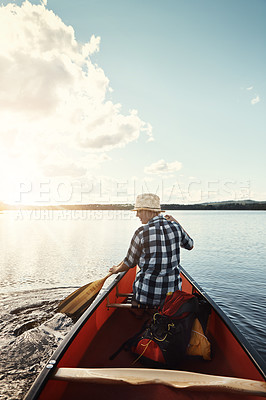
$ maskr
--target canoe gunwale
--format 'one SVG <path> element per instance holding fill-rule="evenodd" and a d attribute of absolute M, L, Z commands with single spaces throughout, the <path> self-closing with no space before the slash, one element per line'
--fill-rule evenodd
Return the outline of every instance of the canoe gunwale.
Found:
<path fill-rule="evenodd" d="M 266 381 L 266 363 L 260 355 L 254 348 L 230 319 L 222 310 L 217 304 L 201 287 L 184 269 L 181 265 L 179 268 L 181 273 L 183 274 L 188 281 L 206 300 L 211 305 L 214 310 L 222 320 L 227 327 L 238 342 L 247 354 L 262 376 Z"/>

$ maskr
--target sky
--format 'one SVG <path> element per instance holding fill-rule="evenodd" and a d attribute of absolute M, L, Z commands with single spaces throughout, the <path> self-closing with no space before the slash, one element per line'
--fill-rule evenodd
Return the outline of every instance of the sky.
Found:
<path fill-rule="evenodd" d="M 266 2 L 262 0 L 132 0 L 42 0 L 36 1 L 1 1 L 0 13 L 0 201 L 15 204 L 133 203 L 136 195 L 145 192 L 158 193 L 162 203 L 178 203 L 185 204 L 229 200 L 266 200 L 265 160 L 266 134 L 265 100 L 266 90 L 265 70 L 266 60 Z"/>

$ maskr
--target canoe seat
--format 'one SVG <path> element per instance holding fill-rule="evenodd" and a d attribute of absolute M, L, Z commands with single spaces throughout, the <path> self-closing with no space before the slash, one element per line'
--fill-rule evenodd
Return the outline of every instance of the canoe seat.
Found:
<path fill-rule="evenodd" d="M 72 368 L 62 367 L 56 369 L 52 379 L 73 382 L 81 382 L 106 384 L 111 383 L 125 383 L 133 385 L 141 385 L 146 384 L 150 385 L 159 384 L 179 389 L 190 389 L 210 392 L 210 390 L 227 392 L 230 393 L 256 395 L 266 397 L 266 383 L 261 381 L 229 377 L 202 374 L 185 371 L 159 369 L 133 368 Z"/>
<path fill-rule="evenodd" d="M 136 302 L 133 297 L 133 293 L 119 293 L 118 288 L 116 291 L 116 296 L 117 298 L 121 297 L 125 298 L 124 302 L 122 303 L 110 303 L 109 298 L 109 296 L 107 296 L 107 308 L 119 308 L 138 309 L 151 310 L 155 310 L 158 308 L 157 307 L 145 305 L 142 305 Z"/>

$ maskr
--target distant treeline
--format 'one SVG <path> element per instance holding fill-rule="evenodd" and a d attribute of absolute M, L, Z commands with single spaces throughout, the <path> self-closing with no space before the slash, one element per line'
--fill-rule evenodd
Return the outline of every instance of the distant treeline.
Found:
<path fill-rule="evenodd" d="M 188 205 L 182 204 L 170 204 L 162 205 L 162 208 L 166 210 L 266 210 L 266 202 L 261 202 L 243 203 L 234 202 L 230 203 L 220 203 L 198 204 L 191 204 L 193 205 L 187 204 Z"/>
<path fill-rule="evenodd" d="M 235 201 L 209 203 L 193 204 L 162 204 L 161 206 L 163 210 L 266 210 L 266 202 L 260 202 L 248 200 L 241 202 Z M 17 205 L 19 206 L 5 204 L 0 202 L 0 210 L 67 210 L 133 210 L 133 204 L 96 204 L 74 205 L 64 205 L 60 206 L 56 205 L 45 206 L 27 205 Z"/>

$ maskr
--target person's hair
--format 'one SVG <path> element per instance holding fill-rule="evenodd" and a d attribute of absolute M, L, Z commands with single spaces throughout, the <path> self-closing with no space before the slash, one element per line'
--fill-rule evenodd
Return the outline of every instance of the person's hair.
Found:
<path fill-rule="evenodd" d="M 146 210 L 139 210 L 143 212 L 146 217 L 147 215 L 147 218 L 151 219 L 155 217 L 156 216 L 157 216 L 161 213 L 160 211 Z"/>

